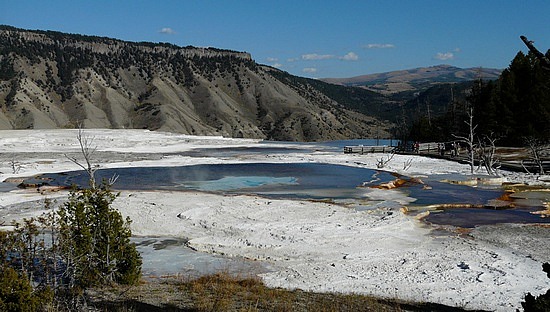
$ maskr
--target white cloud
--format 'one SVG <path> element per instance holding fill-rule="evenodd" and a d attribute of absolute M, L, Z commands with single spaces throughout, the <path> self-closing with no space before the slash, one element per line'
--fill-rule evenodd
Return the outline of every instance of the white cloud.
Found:
<path fill-rule="evenodd" d="M 377 43 L 373 44 L 367 44 L 365 47 L 365 48 L 370 49 L 380 49 L 395 48 L 395 45 L 393 44 L 384 44 Z"/>
<path fill-rule="evenodd" d="M 266 60 L 269 62 L 277 62 L 278 60 L 278 58 L 271 57 L 267 57 Z"/>
<path fill-rule="evenodd" d="M 454 53 L 450 52 L 443 53 L 439 52 L 441 53 L 437 53 L 434 58 L 440 60 L 451 60 L 455 58 Z"/>
<path fill-rule="evenodd" d="M 305 54 L 300 57 L 304 60 L 322 60 L 331 59 L 335 57 L 336 56 L 327 54 L 321 55 L 314 53 L 310 54 Z"/>
<path fill-rule="evenodd" d="M 289 58 L 288 57 L 287 62 L 294 62 L 300 60 L 297 58 Z"/>
<path fill-rule="evenodd" d="M 303 68 L 302 72 L 307 73 L 309 73 L 313 74 L 317 72 L 317 68 L 313 68 L 309 67 L 311 68 Z"/>
<path fill-rule="evenodd" d="M 341 59 L 347 61 L 357 61 L 359 58 L 357 54 L 353 52 L 350 52 L 348 53 L 339 59 Z"/>
<path fill-rule="evenodd" d="M 172 28 L 166 27 L 164 28 L 162 28 L 159 32 L 163 34 L 167 34 L 171 35 L 176 33 Z"/>
<path fill-rule="evenodd" d="M 277 68 L 282 68 L 283 66 L 283 64 L 279 63 L 275 63 L 270 66 Z"/>

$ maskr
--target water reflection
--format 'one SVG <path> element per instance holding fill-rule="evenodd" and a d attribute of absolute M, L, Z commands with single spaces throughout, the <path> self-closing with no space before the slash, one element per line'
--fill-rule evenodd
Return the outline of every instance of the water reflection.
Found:
<path fill-rule="evenodd" d="M 172 167 L 153 167 L 104 169 L 97 172 L 96 179 L 107 179 L 115 174 L 119 176 L 115 187 L 118 189 L 137 190 L 201 190 L 243 194 L 259 194 L 272 197 L 296 199 L 323 199 L 329 197 L 334 199 L 363 198 L 365 192 L 357 187 L 374 176 L 379 180 L 387 182 L 394 178 L 390 173 L 380 172 L 370 169 L 360 168 L 338 165 L 314 163 L 293 163 L 289 164 L 271 163 L 250 163 L 248 164 L 215 164 Z M 69 186 L 73 185 L 87 185 L 88 176 L 83 171 L 74 171 L 60 174 L 56 173 L 43 175 L 41 179 L 51 180 L 49 184 Z"/>

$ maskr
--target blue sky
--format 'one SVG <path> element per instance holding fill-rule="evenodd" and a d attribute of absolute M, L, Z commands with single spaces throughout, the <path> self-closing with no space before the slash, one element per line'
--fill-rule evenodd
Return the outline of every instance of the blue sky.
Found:
<path fill-rule="evenodd" d="M 471 67 L 506 68 L 518 51 L 528 52 L 518 36 L 525 35 L 543 52 L 550 48 L 550 1 L 546 0 L 484 0 L 394 1 L 390 0 L 288 1 L 241 0 L 227 1 L 190 0 L 171 1 L 125 0 L 50 1 L 38 0 L 0 0 L 0 23 L 26 29 L 35 29 L 111 37 L 129 41 L 168 42 L 181 46 L 212 47 L 250 52 L 256 62 L 277 67 L 296 75 L 315 78 L 344 77 L 443 64 L 466 68 Z"/>

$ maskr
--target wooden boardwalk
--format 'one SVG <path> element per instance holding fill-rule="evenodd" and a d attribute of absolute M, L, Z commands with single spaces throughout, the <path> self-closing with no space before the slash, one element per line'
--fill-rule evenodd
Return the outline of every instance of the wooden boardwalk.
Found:
<path fill-rule="evenodd" d="M 391 146 L 367 146 L 359 145 L 357 146 L 345 146 L 344 148 L 344 152 L 345 154 L 356 153 L 362 154 L 373 153 L 385 153 L 394 152 L 396 148 Z"/>
<path fill-rule="evenodd" d="M 498 165 L 500 170 L 519 172 L 526 172 L 526 168 L 531 173 L 538 173 L 539 171 L 538 165 L 526 155 L 513 157 L 508 157 L 504 153 L 497 150 L 495 154 L 495 159 L 499 159 Z M 433 149 L 432 146 L 429 148 L 420 148 L 418 152 L 408 151 L 399 151 L 396 153 L 403 154 L 418 155 L 426 157 L 449 160 L 464 164 L 470 164 L 470 159 L 467 150 L 463 149 L 459 150 L 457 154 L 451 154 L 450 150 L 442 153 L 437 149 Z M 544 171 L 548 174 L 550 171 L 550 158 L 545 158 L 543 161 L 543 165 Z M 475 158 L 474 163 L 476 167 L 480 165 L 478 157 Z"/>
<path fill-rule="evenodd" d="M 344 147 L 344 154 L 357 153 L 357 154 L 380 153 L 394 153 L 406 155 L 416 155 L 433 158 L 450 160 L 464 164 L 469 164 L 470 160 L 466 149 L 460 148 L 453 152 L 447 149 L 442 152 L 442 143 L 432 142 L 427 143 L 422 143 L 418 144 L 417 148 L 410 147 L 404 150 L 389 146 L 348 146 Z M 539 173 L 539 168 L 530 158 L 528 153 L 525 149 L 515 148 L 497 148 L 495 155 L 496 158 L 500 159 L 499 163 L 500 169 L 509 171 L 524 172 L 526 168 L 531 173 Z M 547 175 L 550 171 L 550 158 L 547 154 L 543 161 L 543 167 Z M 475 159 L 475 165 L 479 166 L 479 160 Z"/>

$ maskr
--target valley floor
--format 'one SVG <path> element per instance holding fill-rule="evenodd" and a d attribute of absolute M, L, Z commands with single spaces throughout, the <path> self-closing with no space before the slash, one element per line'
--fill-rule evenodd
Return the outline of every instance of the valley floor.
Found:
<path fill-rule="evenodd" d="M 502 225 L 482 226 L 469 231 L 450 227 L 442 228 L 427 224 L 402 212 L 401 207 L 379 205 L 374 209 L 358 211 L 334 203 L 263 198 L 258 196 L 226 195 L 199 192 L 141 191 L 123 191 L 113 205 L 133 220 L 132 231 L 135 236 L 161 236 L 185 238 L 191 248 L 199 251 L 265 263 L 270 267 L 259 275 L 267 286 L 310 291 L 366 294 L 390 298 L 437 303 L 471 309 L 515 311 L 526 293 L 539 294 L 550 288 L 549 280 L 542 271 L 542 263 L 550 259 L 550 227 L 542 225 Z M 212 163 L 290 162 L 319 162 L 373 168 L 382 154 L 352 155 L 311 149 L 302 153 L 196 157 L 186 153 L 194 148 L 256 146 L 258 141 L 215 137 L 197 137 L 141 130 L 84 130 L 97 148 L 93 160 L 104 168 L 147 166 L 175 166 Z M 80 157 L 76 130 L 35 130 L 31 131 L 0 131 L 0 179 L 30 176 L 36 174 L 80 169 L 65 156 Z M 0 220 L 7 224 L 11 220 L 40 214 L 43 210 L 35 204 L 46 197 L 61 200 L 67 195 L 64 191 L 41 194 L 33 190 L 15 190 L 0 193 Z M 438 173 L 467 174 L 470 167 L 445 160 L 397 154 L 385 169 L 410 176 L 423 176 Z M 369 190 L 368 197 L 387 199 L 405 208 L 411 199 L 397 190 Z M 503 179 L 513 182 L 546 183 L 530 175 L 502 172 Z M 404 171 L 403 164 L 411 159 L 411 166 Z"/>

